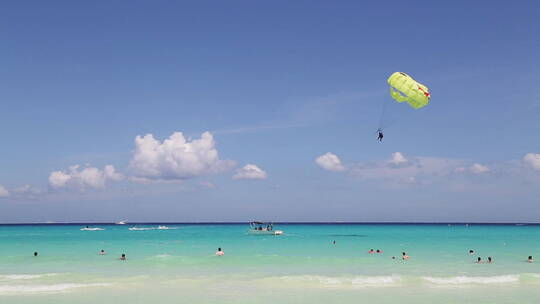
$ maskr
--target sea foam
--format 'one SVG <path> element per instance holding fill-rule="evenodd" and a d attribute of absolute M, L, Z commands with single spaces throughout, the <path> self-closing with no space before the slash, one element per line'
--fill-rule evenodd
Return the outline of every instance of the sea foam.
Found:
<path fill-rule="evenodd" d="M 467 276 L 445 277 L 422 277 L 422 279 L 430 283 L 442 285 L 455 285 L 478 284 L 495 284 L 514 283 L 518 283 L 520 279 L 520 275 L 515 275 L 511 275 L 489 276 Z"/>
<path fill-rule="evenodd" d="M 302 276 L 290 276 L 282 277 L 282 279 L 289 282 L 293 281 L 302 282 L 315 282 L 328 287 L 369 287 L 386 286 L 393 285 L 397 284 L 401 282 L 401 277 L 397 275 L 385 276 L 363 276 L 341 277 L 336 277 L 313 275 L 304 275 Z"/>
<path fill-rule="evenodd" d="M 58 273 L 47 273 L 43 274 L 14 274 L 0 275 L 0 280 L 28 280 L 37 279 L 45 277 L 49 277 L 58 275 Z"/>
<path fill-rule="evenodd" d="M 61 283 L 63 284 L 40 285 L 0 285 L 0 295 L 19 295 L 24 294 L 47 293 L 60 293 L 67 292 L 72 289 L 78 288 L 91 287 L 101 287 L 108 286 L 111 284 L 101 283 L 86 284 L 70 283 Z"/>

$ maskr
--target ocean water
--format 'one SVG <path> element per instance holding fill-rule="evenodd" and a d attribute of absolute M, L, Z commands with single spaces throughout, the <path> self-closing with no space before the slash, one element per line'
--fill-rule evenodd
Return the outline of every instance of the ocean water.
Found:
<path fill-rule="evenodd" d="M 106 229 L 102 231 L 81 231 L 82 225 L 0 225 L 0 303 L 266 303 L 276 301 L 283 303 L 540 303 L 540 262 L 526 263 L 527 256 L 540 257 L 540 225 L 424 225 L 306 224 L 284 224 L 274 226 L 286 233 L 280 236 L 247 235 L 248 224 L 167 224 L 170 230 L 155 229 L 132 231 L 129 225 L 90 225 Z M 474 264 L 478 256 L 493 258 L 493 263 Z M 370 248 L 383 250 L 382 254 L 368 254 Z M 214 254 L 220 246 L 226 255 L 219 257 Z M 401 258 L 401 252 L 406 252 L 411 258 L 405 262 Z M 117 260 L 123 252 L 127 255 L 127 261 Z M 158 224 L 137 227 L 156 228 Z M 97 255 L 102 248 L 107 255 Z M 475 250 L 474 256 L 467 253 L 471 249 Z"/>

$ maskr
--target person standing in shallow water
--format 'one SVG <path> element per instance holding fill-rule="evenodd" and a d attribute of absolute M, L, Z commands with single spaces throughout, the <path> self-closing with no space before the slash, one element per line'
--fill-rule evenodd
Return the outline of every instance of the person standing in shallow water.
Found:
<path fill-rule="evenodd" d="M 126 259 L 126 255 L 123 253 L 119 259 L 120 260 L 125 261 Z"/>
<path fill-rule="evenodd" d="M 38 252 L 34 252 L 33 256 L 34 254 L 34 257 L 36 257 L 38 256 Z"/>
<path fill-rule="evenodd" d="M 535 261 L 534 260 L 532 256 L 529 256 L 527 260 L 527 262 L 531 263 Z"/>

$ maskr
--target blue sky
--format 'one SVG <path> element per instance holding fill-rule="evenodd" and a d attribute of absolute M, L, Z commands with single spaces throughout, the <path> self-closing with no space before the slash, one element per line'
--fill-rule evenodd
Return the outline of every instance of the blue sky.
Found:
<path fill-rule="evenodd" d="M 5 1 L 0 4 L 0 130 L 3 142 L 0 156 L 0 222 L 153 220 L 158 221 L 312 220 L 321 221 L 538 221 L 540 186 L 540 77 L 539 4 L 529 0 L 513 6 L 504 1 L 435 3 L 427 1 L 367 3 L 356 1 L 198 1 L 194 2 L 168 1 Z M 405 71 L 430 88 L 433 97 L 429 106 L 418 111 L 390 102 L 385 117 L 385 141 L 379 144 L 375 138 L 384 102 L 389 100 L 387 77 L 394 71 Z M 134 142 L 149 133 L 155 144 Z M 183 132 L 167 145 L 161 144 L 175 132 Z"/>

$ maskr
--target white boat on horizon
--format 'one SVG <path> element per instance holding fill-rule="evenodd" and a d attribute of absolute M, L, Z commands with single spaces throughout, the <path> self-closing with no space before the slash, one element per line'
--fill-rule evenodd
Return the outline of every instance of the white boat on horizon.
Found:
<path fill-rule="evenodd" d="M 163 225 L 161 225 L 156 229 L 161 230 L 173 230 L 178 228 L 176 227 L 170 227 Z"/>
<path fill-rule="evenodd" d="M 82 231 L 102 231 L 106 229 L 102 228 L 96 227 L 91 227 L 87 226 L 84 228 L 79 229 Z"/>
<path fill-rule="evenodd" d="M 271 222 L 261 222 L 255 221 L 250 223 L 250 228 L 248 232 L 249 234 L 256 235 L 282 235 L 284 231 L 280 230 L 274 230 L 273 225 Z"/>
<path fill-rule="evenodd" d="M 116 222 L 115 224 L 120 225 L 124 225 L 127 223 L 124 221 L 118 221 L 120 222 Z"/>
<path fill-rule="evenodd" d="M 128 230 L 135 231 L 141 231 L 150 230 L 154 230 L 157 228 L 153 227 L 131 227 L 127 229 L 130 229 Z"/>

